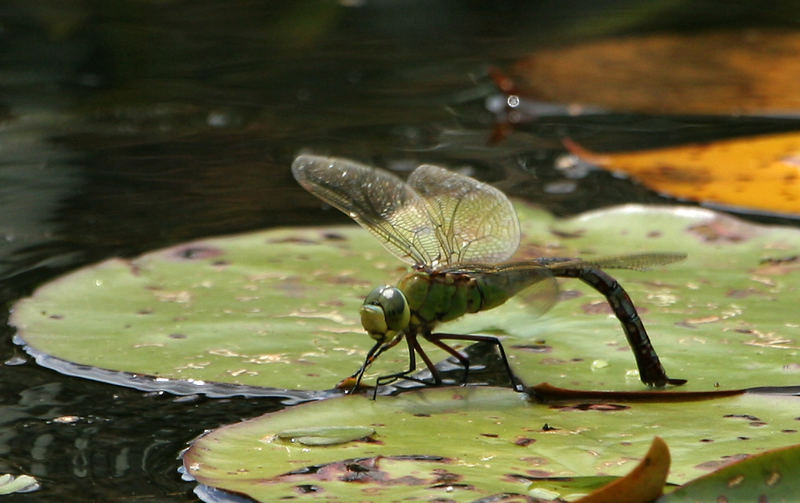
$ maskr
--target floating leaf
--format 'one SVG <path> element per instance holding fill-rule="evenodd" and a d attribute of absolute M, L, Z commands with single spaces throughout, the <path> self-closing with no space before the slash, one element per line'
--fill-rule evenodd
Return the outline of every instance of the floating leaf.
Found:
<path fill-rule="evenodd" d="M 666 481 L 670 465 L 670 454 L 666 443 L 659 437 L 655 437 L 646 455 L 632 471 L 625 476 L 595 491 L 591 494 L 578 500 L 577 503 L 649 503 L 661 495 Z"/>
<path fill-rule="evenodd" d="M 483 498 L 552 494 L 571 500 L 610 480 L 597 475 L 623 475 L 633 470 L 655 435 L 664 438 L 672 452 L 671 482 L 684 483 L 745 455 L 797 440 L 799 397 L 770 397 L 747 394 L 705 402 L 661 403 L 574 403 L 552 406 L 532 403 L 510 389 L 485 387 L 456 387 L 413 391 L 374 401 L 362 396 L 348 396 L 304 404 L 219 428 L 195 441 L 183 457 L 184 469 L 202 485 L 245 495 L 259 502 L 313 496 L 330 501 L 386 501 L 447 499 L 451 501 L 472 501 Z M 368 438 L 335 445 L 313 446 L 285 442 L 278 437 L 281 431 L 333 426 L 374 429 Z M 652 454 L 659 489 L 669 460 L 662 444 Z M 644 484 L 652 483 L 651 476 L 634 470 Z"/>
<path fill-rule="evenodd" d="M 179 393 L 256 394 L 314 398 L 313 390 L 329 389 L 358 368 L 372 343 L 361 328 L 357 312 L 362 298 L 374 285 L 394 281 L 407 270 L 371 236 L 354 227 L 283 229 L 200 241 L 150 253 L 131 260 L 113 259 L 54 280 L 14 306 L 11 321 L 18 329 L 17 337 L 42 363 L 66 372 L 148 389 L 166 389 Z M 518 256 L 591 256 L 650 251 L 687 252 L 688 260 L 651 271 L 610 271 L 629 292 L 671 377 L 689 379 L 686 390 L 709 390 L 798 384 L 800 369 L 796 362 L 800 340 L 800 327 L 793 318 L 800 281 L 800 260 L 793 258 L 800 247 L 800 232 L 794 229 L 753 225 L 703 209 L 625 206 L 560 220 L 528 206 L 517 205 L 524 236 Z M 515 372 L 528 384 L 546 381 L 563 388 L 630 391 L 646 389 L 637 378 L 635 364 L 621 329 L 602 296 L 576 280 L 562 281 L 562 301 L 542 317 L 526 303 L 532 292 L 524 292 L 501 307 L 441 325 L 441 332 L 482 333 L 501 336 Z M 364 382 L 371 385 L 375 377 L 407 368 L 407 352 L 400 346 L 385 353 L 373 364 Z M 447 353 L 425 346 L 434 361 L 446 359 Z M 456 380 L 462 376 L 457 365 L 451 365 Z M 479 367 L 470 373 L 480 380 Z"/>
<path fill-rule="evenodd" d="M 661 503 L 693 502 L 700 501 L 723 501 L 727 502 L 744 501 L 763 502 L 796 500 L 800 490 L 800 444 L 764 452 L 744 459 L 691 482 L 658 500 Z"/>
<path fill-rule="evenodd" d="M 633 152 L 598 153 L 587 150 L 568 140 L 569 149 L 583 159 L 611 171 L 628 174 L 653 190 L 676 197 L 711 204 L 772 213 L 800 214 L 800 133 L 788 133 L 726 140 Z"/>
<path fill-rule="evenodd" d="M 586 43 L 539 50 L 518 62 L 511 70 L 513 79 L 522 92 L 540 101 L 601 106 L 613 110 L 652 113 L 691 114 L 753 114 L 799 112 L 800 108 L 800 88 L 796 85 L 800 70 L 800 33 L 793 31 L 738 30 L 698 33 L 663 34 L 590 41 Z"/>

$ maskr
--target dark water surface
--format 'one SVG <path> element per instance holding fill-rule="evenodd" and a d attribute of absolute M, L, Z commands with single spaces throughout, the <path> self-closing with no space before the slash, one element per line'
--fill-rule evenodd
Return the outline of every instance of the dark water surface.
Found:
<path fill-rule="evenodd" d="M 0 299 L 6 307 L 45 281 L 74 268 L 114 256 L 128 256 L 194 238 L 279 226 L 344 222 L 347 218 L 324 207 L 294 183 L 288 167 L 300 150 L 346 156 L 404 171 L 423 161 L 472 167 L 474 175 L 516 196 L 536 201 L 561 215 L 621 202 L 669 202 L 634 183 L 598 171 L 573 179 L 554 169 L 564 135 L 591 139 L 597 147 L 622 149 L 772 130 L 799 129 L 796 123 L 773 119 L 612 116 L 595 117 L 547 117 L 531 123 L 497 146 L 487 144 L 495 119 L 483 105 L 494 89 L 486 74 L 489 65 L 504 66 L 539 47 L 583 41 L 603 35 L 745 27 L 798 27 L 800 8 L 789 1 L 764 11 L 760 4 L 704 2 L 493 2 L 361 1 L 323 2 L 71 0 L 9 1 L 0 3 Z M 13 330 L 5 326 L 0 342 L 0 456 L 0 473 L 32 474 L 42 481 L 40 492 L 6 497 L 5 501 L 195 501 L 191 484 L 179 480 L 177 455 L 187 442 L 207 429 L 257 415 L 280 405 L 269 400 L 211 399 L 148 393 L 72 378 L 38 367 L 11 341 Z"/>

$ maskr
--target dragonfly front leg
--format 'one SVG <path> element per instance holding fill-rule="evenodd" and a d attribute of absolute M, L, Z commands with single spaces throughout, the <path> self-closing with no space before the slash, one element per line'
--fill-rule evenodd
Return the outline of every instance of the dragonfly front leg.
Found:
<path fill-rule="evenodd" d="M 415 356 L 418 352 L 428 368 L 431 372 L 435 385 L 439 385 L 443 382 L 438 372 L 435 368 L 432 362 L 420 345 L 415 334 L 406 334 L 406 340 L 408 345 L 409 357 L 409 368 L 404 371 L 392 374 L 377 377 L 375 390 L 373 394 L 373 399 L 377 396 L 377 387 L 388 384 L 400 378 L 409 380 L 427 385 L 432 384 L 427 381 L 410 376 L 416 369 L 416 361 Z"/>
<path fill-rule="evenodd" d="M 444 339 L 470 341 L 477 342 L 484 342 L 496 345 L 510 380 L 511 386 L 515 391 L 522 391 L 523 387 L 517 380 L 511 369 L 509 362 L 500 339 L 493 336 L 453 334 L 438 333 L 424 335 L 425 338 L 437 346 L 455 357 L 464 367 L 464 374 L 462 383 L 466 384 L 470 367 L 469 358 L 441 341 Z"/>
<path fill-rule="evenodd" d="M 686 379 L 674 379 L 668 377 L 652 344 L 641 320 L 629 296 L 618 282 L 602 270 L 591 267 L 573 267 L 575 268 L 554 269 L 553 273 L 557 276 L 578 278 L 604 295 L 616 316 L 621 323 L 629 344 L 633 351 L 642 382 L 651 386 L 663 387 L 669 384 L 674 385 L 680 385 L 685 383 Z"/>

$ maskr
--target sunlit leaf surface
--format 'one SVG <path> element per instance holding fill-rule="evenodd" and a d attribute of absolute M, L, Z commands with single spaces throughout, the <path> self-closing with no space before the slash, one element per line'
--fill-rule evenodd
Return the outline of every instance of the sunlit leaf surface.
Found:
<path fill-rule="evenodd" d="M 536 51 L 516 64 L 511 71 L 512 77 L 524 94 L 541 101 L 601 106 L 610 110 L 656 113 L 696 114 L 765 113 L 798 113 L 800 109 L 800 88 L 796 85 L 800 72 L 800 33 L 792 31 L 737 30 L 716 32 L 665 34 L 606 39 Z"/>
<path fill-rule="evenodd" d="M 797 441 L 799 398 L 746 395 L 704 402 L 591 404 L 579 403 L 551 406 L 529 403 L 524 396 L 502 388 L 460 387 L 415 391 L 374 401 L 362 396 L 350 396 L 306 404 L 220 428 L 197 440 L 184 455 L 184 468 L 201 484 L 248 495 L 258 501 L 275 501 L 285 498 L 317 498 L 329 501 L 381 501 L 424 500 L 471 501 L 503 494 L 544 495 L 573 499 L 607 482 L 596 475 L 624 475 L 635 468 L 655 436 L 663 437 L 673 456 L 668 481 L 681 484 L 751 453 Z M 375 429 L 371 435 L 330 446 L 316 446 L 287 442 L 280 433 L 290 428 L 355 427 Z M 654 453 L 652 461 L 664 468 L 669 456 L 662 451 Z M 621 484 L 620 492 L 629 493 L 632 487 Z M 576 477 L 571 480 L 554 480 L 550 477 Z"/>
<path fill-rule="evenodd" d="M 789 214 L 800 214 L 800 132 L 774 135 L 750 137 L 632 152 L 598 153 L 589 151 L 570 141 L 567 146 L 581 158 L 611 171 L 628 174 L 651 189 L 671 196 L 695 201 L 756 211 Z"/>
<path fill-rule="evenodd" d="M 227 384 L 215 394 L 227 394 L 330 389 L 358 368 L 372 342 L 360 327 L 357 311 L 363 297 L 374 285 L 395 281 L 407 269 L 366 232 L 355 227 L 282 229 L 194 242 L 127 260 L 113 259 L 52 281 L 13 307 L 12 320 L 20 340 L 45 363 L 68 373 L 140 387 L 159 387 L 178 392 L 209 392 L 209 382 Z M 628 291 L 670 376 L 688 379 L 685 390 L 707 390 L 797 384 L 800 378 L 797 356 L 800 345 L 800 323 L 795 317 L 800 281 L 800 232 L 794 229 L 756 226 L 703 209 L 626 206 L 561 220 L 524 205 L 517 205 L 524 239 L 517 257 L 548 255 L 586 257 L 648 251 L 687 252 L 688 260 L 650 271 L 610 271 Z M 467 316 L 441 326 L 441 332 L 501 335 L 514 371 L 529 385 L 545 381 L 567 389 L 646 390 L 637 377 L 635 363 L 620 326 L 601 295 L 576 280 L 563 280 L 560 303 L 541 317 L 525 303 L 538 292 L 527 291 L 494 310 Z M 374 377 L 407 367 L 407 352 L 400 345 L 379 357 L 363 381 L 372 385 Z M 423 342 L 435 362 L 448 356 Z"/>
<path fill-rule="evenodd" d="M 745 459 L 688 483 L 683 487 L 659 500 L 659 503 L 669 503 L 707 501 L 794 501 L 800 492 L 800 444 L 761 453 Z"/>

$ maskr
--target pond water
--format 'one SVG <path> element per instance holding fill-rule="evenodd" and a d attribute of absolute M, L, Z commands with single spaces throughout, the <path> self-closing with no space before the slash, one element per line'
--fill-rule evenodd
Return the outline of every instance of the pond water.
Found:
<path fill-rule="evenodd" d="M 706 29 L 783 28 L 800 14 L 798 6 L 764 12 L 759 6 L 727 5 L 722 13 L 714 3 L 634 2 L 480 2 L 370 1 L 310 2 L 87 0 L 70 2 L 9 0 L 0 5 L 0 39 L 3 45 L 0 104 L 0 294 L 6 306 L 58 274 L 113 256 L 128 256 L 195 238 L 279 226 L 345 222 L 347 217 L 326 209 L 297 185 L 288 170 L 294 156 L 301 150 L 354 158 L 406 172 L 422 161 L 471 168 L 473 174 L 515 196 L 537 202 L 561 216 L 621 202 L 672 203 L 628 180 L 597 171 L 575 174 L 554 169 L 564 151 L 562 137 L 582 138 L 601 150 L 637 148 L 759 132 L 799 129 L 792 119 L 611 114 L 598 116 L 551 115 L 523 124 L 497 145 L 489 142 L 498 118 L 486 109 L 486 100 L 498 92 L 487 74 L 489 66 L 503 67 L 541 47 L 586 42 L 596 37 L 655 32 L 692 32 Z M 183 482 L 176 471 L 180 449 L 204 430 L 280 407 L 270 399 L 221 399 L 148 393 L 61 375 L 38 366 L 12 343 L 13 330 L 5 325 L 0 346 L 0 473 L 36 475 L 43 487 L 39 492 L 11 497 L 21 501 L 196 501 L 191 483 Z"/>

